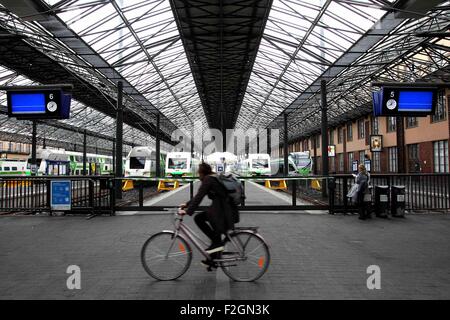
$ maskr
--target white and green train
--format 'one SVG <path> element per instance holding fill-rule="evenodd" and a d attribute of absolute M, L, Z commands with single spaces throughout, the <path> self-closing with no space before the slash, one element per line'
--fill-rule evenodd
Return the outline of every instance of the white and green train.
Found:
<path fill-rule="evenodd" d="M 27 160 L 18 160 L 4 159 L 0 159 L 0 177 L 19 176 L 30 176 L 31 174 L 30 168 L 28 164 Z"/>
<path fill-rule="evenodd" d="M 234 169 L 235 173 L 239 175 L 244 177 L 249 176 L 271 176 L 270 159 L 270 154 L 249 154 L 247 158 L 237 162 L 237 163 Z"/>
<path fill-rule="evenodd" d="M 274 159 L 271 159 L 271 175 L 274 176 L 284 176 L 284 158 L 278 158 Z M 290 176 L 294 176 L 299 174 L 299 170 L 298 168 L 291 157 L 289 157 L 288 160 L 288 175 Z"/>
<path fill-rule="evenodd" d="M 86 153 L 86 169 L 89 175 L 110 175 L 114 174 L 114 170 L 113 157 L 104 155 Z M 74 175 L 81 175 L 83 171 L 83 154 L 78 152 L 67 151 L 66 153 L 69 155 L 70 167 Z"/>
<path fill-rule="evenodd" d="M 83 175 L 83 153 L 70 151 L 51 149 L 38 149 L 36 153 L 37 175 Z M 113 158 L 110 156 L 86 153 L 86 175 L 109 175 L 114 173 Z"/>
<path fill-rule="evenodd" d="M 192 154 L 189 152 L 169 152 L 167 155 L 165 165 L 165 172 L 167 177 L 191 177 L 197 175 L 198 167 L 200 162 L 198 158 L 192 157 Z"/>
<path fill-rule="evenodd" d="M 304 152 L 293 152 L 289 154 L 289 158 L 293 161 L 297 168 L 297 172 L 302 175 L 307 176 L 305 175 L 309 175 L 312 173 L 313 165 L 313 161 L 310 152 L 306 151 Z"/>
<path fill-rule="evenodd" d="M 129 153 L 126 159 L 125 166 L 125 172 L 124 177 L 135 178 L 151 178 L 156 176 L 156 151 L 149 147 L 143 146 L 133 147 Z M 160 151 L 160 159 L 159 159 L 161 171 L 161 176 L 165 176 L 165 167 L 166 153 Z"/>

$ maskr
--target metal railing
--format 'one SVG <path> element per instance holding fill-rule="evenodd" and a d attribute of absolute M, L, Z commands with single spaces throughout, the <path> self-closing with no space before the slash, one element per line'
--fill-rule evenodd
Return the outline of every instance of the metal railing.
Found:
<path fill-rule="evenodd" d="M 370 177 L 370 188 L 372 195 L 372 199 L 374 199 L 375 191 L 375 186 L 405 186 L 405 204 L 406 210 L 413 211 L 448 211 L 450 208 L 450 174 L 372 174 Z M 352 211 L 352 206 L 346 195 L 355 182 L 354 176 L 350 175 L 334 175 L 336 189 L 335 190 L 335 208 L 347 211 Z"/>
<path fill-rule="evenodd" d="M 332 177 L 303 177 L 297 176 L 293 177 L 236 177 L 241 181 L 246 198 L 243 200 L 242 204 L 238 206 L 239 210 L 246 211 L 268 211 L 313 210 L 331 210 L 329 199 L 333 198 L 324 199 L 320 202 L 306 204 L 299 199 L 296 186 L 307 180 L 309 182 L 315 180 L 325 181 L 332 180 Z M 288 187 L 286 191 L 285 197 L 290 199 L 291 204 L 283 204 L 275 203 L 271 205 L 249 205 L 246 185 L 250 181 L 260 184 L 264 184 L 266 180 L 285 180 Z M 133 205 L 115 206 L 114 211 L 159 211 L 172 206 L 164 205 L 153 205 L 149 206 L 144 204 L 143 189 L 143 183 L 153 183 L 157 184 L 159 181 L 176 180 L 183 184 L 189 184 L 189 198 L 183 201 L 191 199 L 194 195 L 194 183 L 200 179 L 197 177 L 187 177 L 183 178 L 173 177 L 166 177 L 164 178 L 118 178 L 115 180 L 132 180 L 139 194 L 138 201 Z M 176 207 L 179 203 L 174 203 L 172 207 Z M 328 182 L 323 185 L 327 186 Z M 288 191 L 294 190 L 293 193 Z M 201 207 L 200 210 L 205 208 Z M 287 201 L 281 201 L 284 203 Z"/>
<path fill-rule="evenodd" d="M 71 212 L 76 213 L 94 213 L 107 212 L 112 213 L 113 204 L 113 200 L 110 183 L 112 177 L 98 176 L 62 176 L 60 177 L 36 176 L 30 177 L 0 177 L 0 213 L 19 212 L 38 212 L 47 211 L 52 213 L 50 188 L 51 181 L 64 180 L 71 180 Z"/>
<path fill-rule="evenodd" d="M 50 186 L 51 181 L 61 179 L 71 181 L 71 212 L 98 214 L 103 213 L 112 214 L 116 211 L 160 211 L 169 206 L 145 205 L 144 188 L 142 182 L 157 184 L 161 180 L 178 180 L 183 184 L 189 184 L 189 195 L 185 201 L 194 196 L 194 184 L 198 177 L 184 178 L 125 178 L 117 179 L 112 176 L 81 176 L 59 177 L 37 176 L 35 177 L 0 177 L 0 213 L 11 212 L 32 212 L 47 211 L 52 212 Z M 330 213 L 341 212 L 349 212 L 356 209 L 349 200 L 346 195 L 355 182 L 354 175 L 332 175 L 334 176 L 284 177 L 238 177 L 246 193 L 249 181 L 262 185 L 268 180 L 284 180 L 287 184 L 287 189 L 280 191 L 285 199 L 290 199 L 290 201 L 283 201 L 271 204 L 254 204 L 258 201 L 248 201 L 251 194 L 246 194 L 247 198 L 238 208 L 243 211 L 278 211 L 324 210 Z M 405 186 L 405 200 L 406 210 L 413 211 L 443 211 L 447 212 L 450 208 L 450 174 L 371 174 L 370 184 L 373 200 L 376 186 Z M 129 204 L 120 203 L 119 199 L 115 199 L 114 187 L 117 180 L 133 180 L 135 184 L 136 200 Z M 326 188 L 326 198 L 322 189 Z M 179 204 L 174 202 L 173 207 Z"/>

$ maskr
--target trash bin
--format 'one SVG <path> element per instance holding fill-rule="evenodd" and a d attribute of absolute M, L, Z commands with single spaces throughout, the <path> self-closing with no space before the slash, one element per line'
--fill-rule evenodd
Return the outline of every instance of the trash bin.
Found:
<path fill-rule="evenodd" d="M 405 215 L 405 186 L 392 186 L 391 189 L 391 215 L 394 217 L 404 217 Z"/>
<path fill-rule="evenodd" d="M 389 186 L 375 186 L 375 213 L 377 217 L 386 218 L 388 217 L 389 205 Z"/>

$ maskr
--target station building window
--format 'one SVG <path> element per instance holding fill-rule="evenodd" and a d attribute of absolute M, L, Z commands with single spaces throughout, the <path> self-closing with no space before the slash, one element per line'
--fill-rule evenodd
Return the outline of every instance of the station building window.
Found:
<path fill-rule="evenodd" d="M 305 151 L 309 150 L 309 140 L 307 139 L 303 141 L 303 150 Z"/>
<path fill-rule="evenodd" d="M 335 157 L 329 157 L 329 172 L 334 173 L 336 172 Z"/>
<path fill-rule="evenodd" d="M 353 171 L 352 164 L 353 166 L 354 154 L 353 152 L 349 152 L 348 155 L 348 172 L 352 172 Z"/>
<path fill-rule="evenodd" d="M 333 145 L 334 143 L 334 129 L 330 129 L 329 132 L 329 145 Z"/>
<path fill-rule="evenodd" d="M 339 127 L 338 130 L 338 144 L 339 144 L 343 143 L 344 137 L 343 127 Z"/>
<path fill-rule="evenodd" d="M 431 122 L 437 122 L 442 121 L 447 119 L 447 113 L 445 101 L 445 95 L 443 91 L 438 93 L 436 111 L 435 109 L 435 114 L 431 116 Z"/>
<path fill-rule="evenodd" d="M 388 171 L 391 172 L 397 172 L 398 170 L 397 163 L 398 165 L 398 160 L 397 147 L 389 147 L 388 150 Z"/>
<path fill-rule="evenodd" d="M 433 152 L 434 168 L 434 172 L 437 173 L 448 173 L 449 171 L 448 154 L 448 140 L 443 140 L 439 141 L 433 142 Z"/>
<path fill-rule="evenodd" d="M 420 168 L 419 149 L 419 145 L 417 144 L 411 144 L 407 146 L 408 158 L 408 165 L 409 169 L 408 171 L 412 173 L 419 172 L 420 172 Z"/>
<path fill-rule="evenodd" d="M 396 130 L 396 117 L 387 117 L 387 132 L 395 132 Z"/>
<path fill-rule="evenodd" d="M 352 123 L 348 123 L 350 124 L 347 124 L 347 141 L 351 141 L 353 140 L 353 136 Z"/>
<path fill-rule="evenodd" d="M 344 153 L 340 153 L 336 156 L 338 156 L 338 170 L 339 172 L 343 172 L 345 171 L 344 164 Z"/>
<path fill-rule="evenodd" d="M 320 140 L 321 140 L 319 135 L 315 136 L 311 139 L 315 139 L 311 141 L 313 142 L 312 144 L 313 149 L 315 145 L 315 148 L 320 148 Z"/>
<path fill-rule="evenodd" d="M 379 133 L 379 118 L 375 117 L 372 117 L 371 122 L 372 120 L 371 131 L 372 129 L 371 133 L 374 135 L 380 134 Z"/>
<path fill-rule="evenodd" d="M 418 121 L 417 117 L 407 117 L 406 122 L 406 127 L 409 128 L 413 128 L 418 126 Z"/>
<path fill-rule="evenodd" d="M 373 168 L 371 168 L 373 172 L 381 172 L 381 159 L 380 152 L 373 152 L 372 154 L 372 158 L 371 167 Z"/>
<path fill-rule="evenodd" d="M 359 152 L 359 162 L 360 164 L 364 164 L 365 158 L 365 151 L 363 150 Z"/>
<path fill-rule="evenodd" d="M 365 137 L 365 123 L 363 118 L 362 120 L 358 120 L 358 139 L 364 139 Z"/>

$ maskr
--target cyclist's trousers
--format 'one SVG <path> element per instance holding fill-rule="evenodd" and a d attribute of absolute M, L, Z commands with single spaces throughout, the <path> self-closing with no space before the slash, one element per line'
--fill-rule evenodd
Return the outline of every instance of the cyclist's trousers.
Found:
<path fill-rule="evenodd" d="M 213 244 L 216 244 L 221 242 L 221 234 L 215 231 L 208 222 L 206 212 L 200 212 L 194 216 L 194 220 L 200 230 L 202 230 L 205 234 L 207 236 L 210 238 Z"/>

